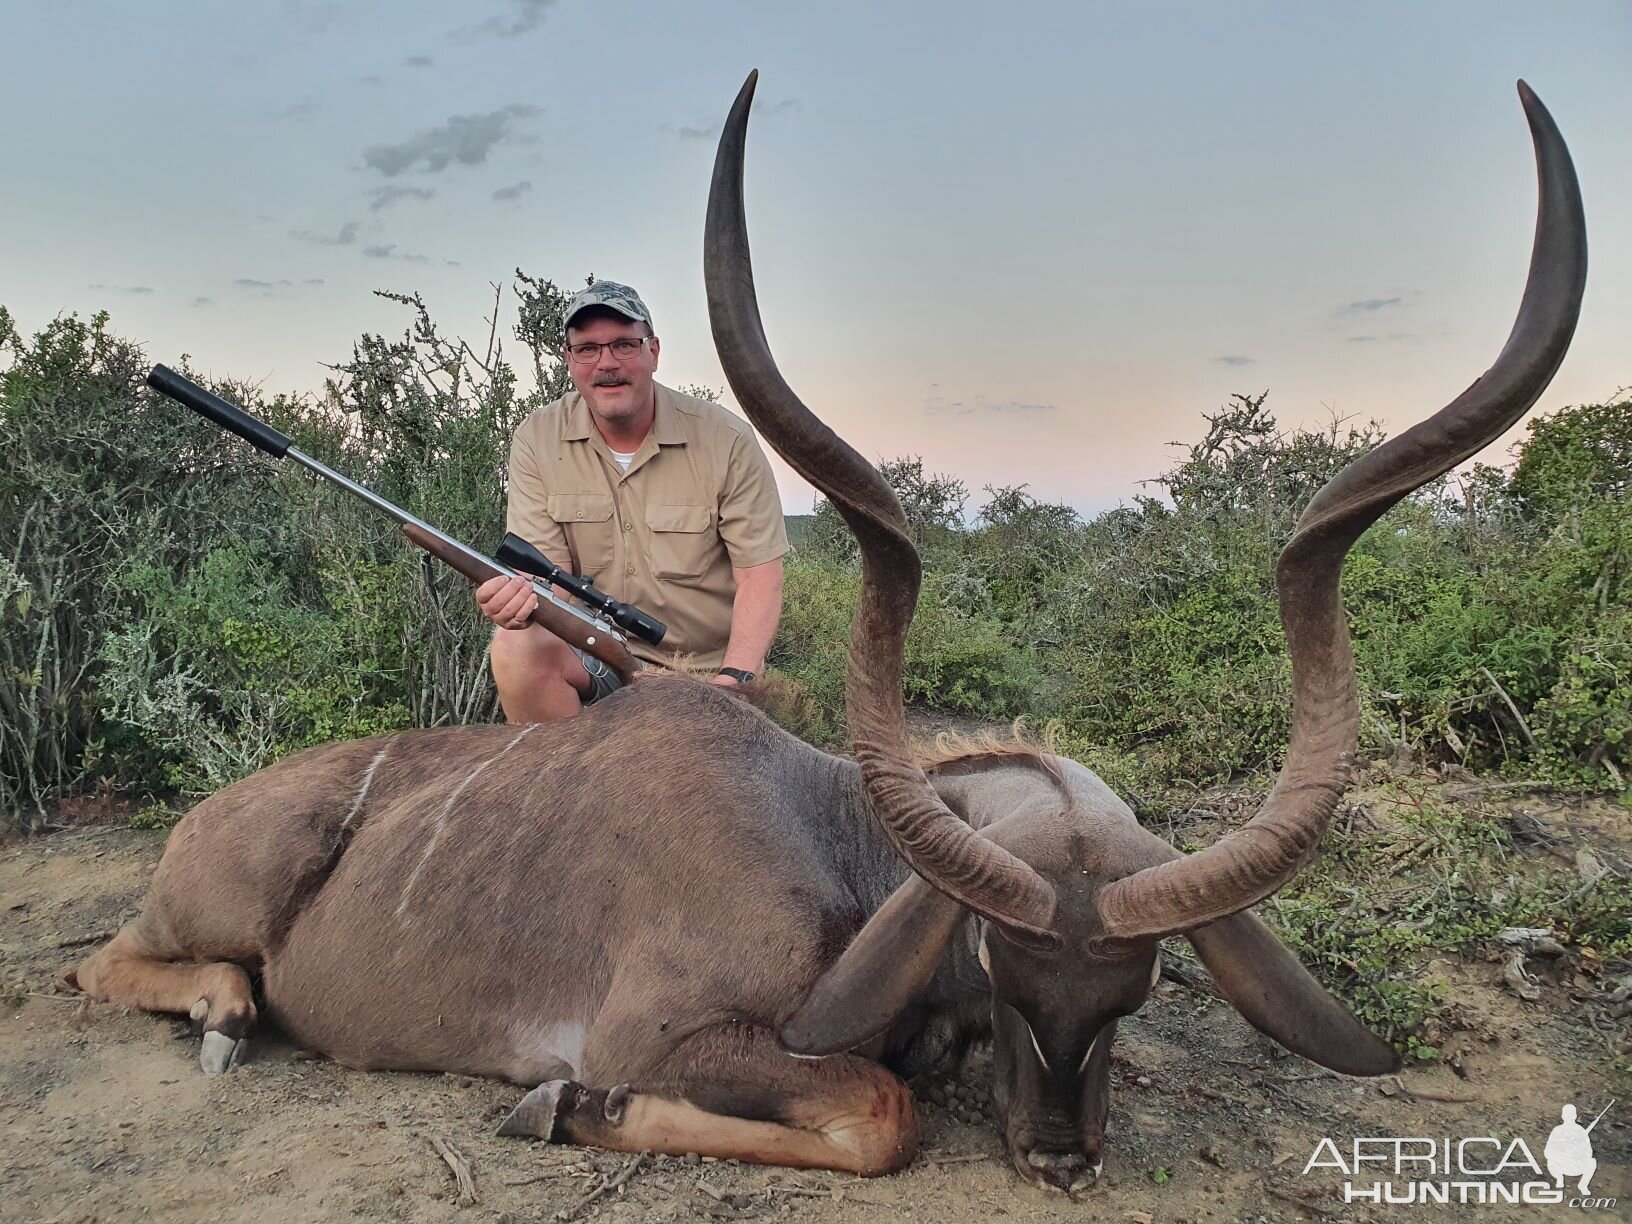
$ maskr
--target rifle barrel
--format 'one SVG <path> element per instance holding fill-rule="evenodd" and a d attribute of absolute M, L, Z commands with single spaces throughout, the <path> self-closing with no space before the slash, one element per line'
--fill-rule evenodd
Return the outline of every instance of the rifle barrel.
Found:
<path fill-rule="evenodd" d="M 1615 1103 L 1615 1099 L 1613 1097 L 1610 1102 L 1604 1108 L 1585 1129 L 1588 1133 L 1592 1130 Z"/>
<path fill-rule="evenodd" d="M 562 600 L 546 585 L 485 555 L 296 448 L 285 434 L 162 364 L 154 366 L 147 379 L 148 386 L 200 414 L 277 459 L 288 458 L 343 489 L 394 519 L 413 543 L 464 575 L 474 586 L 495 576 L 521 577 L 532 586 L 540 601 L 532 619 L 561 638 L 608 664 L 626 683 L 641 665 L 627 649 L 625 637 L 610 623 Z"/>

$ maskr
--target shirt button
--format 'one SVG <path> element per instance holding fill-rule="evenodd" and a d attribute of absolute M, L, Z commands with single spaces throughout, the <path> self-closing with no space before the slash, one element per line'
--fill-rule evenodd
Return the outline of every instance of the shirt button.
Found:
<path fill-rule="evenodd" d="M 626 567 L 626 576 L 634 576 L 636 571 L 634 566 L 631 565 Z"/>
<path fill-rule="evenodd" d="M 624 532 L 628 532 L 632 531 L 632 524 L 626 520 L 621 523 L 621 527 Z"/>

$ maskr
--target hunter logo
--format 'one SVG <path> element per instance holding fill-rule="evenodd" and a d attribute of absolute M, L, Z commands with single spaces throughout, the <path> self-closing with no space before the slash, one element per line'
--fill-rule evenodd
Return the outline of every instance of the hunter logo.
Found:
<path fill-rule="evenodd" d="M 1342 1201 L 1400 1205 L 1423 1204 L 1493 1204 L 1566 1205 L 1577 1208 L 1613 1210 L 1616 1198 L 1588 1197 L 1597 1166 L 1590 1133 L 1615 1103 L 1612 1099 L 1586 1127 L 1579 1124 L 1574 1104 L 1563 1105 L 1559 1123 L 1548 1133 L 1539 1162 L 1523 1137 L 1503 1141 L 1493 1136 L 1463 1137 L 1354 1137 L 1346 1150 L 1330 1137 L 1320 1138 L 1302 1171 L 1305 1177 L 1327 1168 L 1343 1175 Z"/>
<path fill-rule="evenodd" d="M 1576 1107 L 1572 1104 L 1565 1104 L 1561 1110 L 1561 1123 L 1552 1129 L 1544 1149 L 1547 1171 L 1561 1187 L 1566 1178 L 1578 1179 L 1578 1192 L 1583 1195 L 1588 1192 L 1591 1180 L 1596 1171 L 1597 1163 L 1593 1156 L 1590 1132 L 1608 1111 L 1609 1105 L 1585 1129 L 1576 1122 Z"/>

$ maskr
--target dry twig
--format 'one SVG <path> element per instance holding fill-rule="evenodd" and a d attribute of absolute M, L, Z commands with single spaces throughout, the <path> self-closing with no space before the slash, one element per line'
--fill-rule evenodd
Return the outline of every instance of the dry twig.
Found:
<path fill-rule="evenodd" d="M 575 1218 L 579 1213 L 605 1195 L 617 1192 L 628 1182 L 646 1161 L 648 1153 L 643 1152 L 634 1156 L 614 1178 L 604 1181 L 573 1205 L 557 1212 L 553 1218 L 558 1221 L 566 1221 Z"/>
<path fill-rule="evenodd" d="M 795 1185 L 772 1185 L 768 1187 L 769 1193 L 825 1199 L 838 1202 L 845 1202 L 881 1208 L 889 1206 L 881 1201 L 860 1197 L 838 1185 L 826 1189 Z"/>
<path fill-rule="evenodd" d="M 518 1179 L 511 1179 L 503 1180 L 501 1184 L 512 1187 L 529 1185 L 562 1177 L 580 1176 L 575 1167 L 564 1167 L 557 1169 L 549 1170 L 536 1175 Z"/>
<path fill-rule="evenodd" d="M 430 1142 L 434 1148 L 453 1173 L 458 1190 L 457 1205 L 462 1207 L 474 1205 L 479 1202 L 469 1160 L 447 1140 L 439 1136 L 432 1136 Z"/>
<path fill-rule="evenodd" d="M 952 1164 L 989 1161 L 992 1157 L 986 1153 L 972 1153 L 970 1154 L 951 1154 L 941 1155 L 927 1154 L 922 1157 L 926 1162 L 945 1165 Z"/>
<path fill-rule="evenodd" d="M 1427 1087 L 1414 1087 L 1406 1085 L 1400 1075 L 1394 1075 L 1388 1077 L 1403 1093 L 1416 1099 L 1440 1103 L 1453 1103 L 1457 1104 L 1474 1103 L 1478 1098 L 1454 1094 Z"/>
<path fill-rule="evenodd" d="M 1536 741 L 1528 724 L 1511 697 L 1486 666 L 1481 665 L 1479 670 L 1502 699 L 1513 716 L 1523 737 L 1530 748 L 1535 749 Z"/>
<path fill-rule="evenodd" d="M 1211 975 L 1203 966 L 1182 956 L 1165 952 L 1161 958 L 1160 976 L 1191 990 L 1216 997 L 1221 997 Z"/>
<path fill-rule="evenodd" d="M 55 943 L 52 947 L 60 949 L 78 947 L 111 939 L 116 932 L 110 929 L 91 933 L 62 940 Z"/>

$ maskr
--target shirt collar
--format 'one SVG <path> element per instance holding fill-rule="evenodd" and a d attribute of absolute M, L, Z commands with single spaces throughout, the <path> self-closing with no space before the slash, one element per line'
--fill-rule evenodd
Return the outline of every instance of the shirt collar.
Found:
<path fill-rule="evenodd" d="M 678 394 L 659 384 L 654 383 L 656 406 L 651 435 L 659 445 L 684 445 L 687 439 L 680 420 L 680 410 L 677 405 Z"/>

